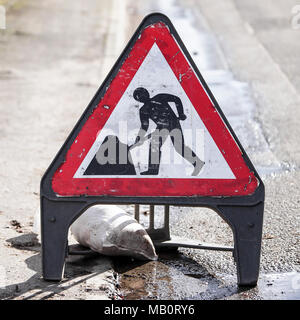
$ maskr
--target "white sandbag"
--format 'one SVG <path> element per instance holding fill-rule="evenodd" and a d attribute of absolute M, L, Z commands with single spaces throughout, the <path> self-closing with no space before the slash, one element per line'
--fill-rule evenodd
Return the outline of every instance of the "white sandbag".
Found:
<path fill-rule="evenodd" d="M 71 226 L 71 231 L 76 240 L 82 245 L 90 248 L 95 251 L 105 255 L 114 256 L 122 255 L 125 256 L 130 256 L 141 259 L 157 260 L 157 257 L 154 246 L 151 239 L 143 227 L 132 217 L 119 207 L 112 205 L 95 205 L 86 210 Z"/>

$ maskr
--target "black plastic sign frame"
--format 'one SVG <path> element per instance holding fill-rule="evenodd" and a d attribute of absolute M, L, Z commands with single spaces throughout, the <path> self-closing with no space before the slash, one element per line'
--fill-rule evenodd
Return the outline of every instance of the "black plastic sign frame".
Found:
<path fill-rule="evenodd" d="M 42 243 L 42 266 L 44 279 L 58 281 L 62 279 L 65 261 L 68 250 L 67 236 L 70 225 L 89 207 L 96 204 L 139 204 L 208 207 L 218 213 L 231 227 L 234 237 L 234 256 L 237 266 L 238 285 L 256 286 L 259 272 L 264 204 L 264 187 L 263 183 L 215 99 L 193 61 L 171 22 L 166 16 L 159 13 L 154 13 L 145 17 L 108 75 L 69 136 L 44 175 L 41 181 L 41 221 Z M 94 108 L 104 96 L 106 88 L 114 78 L 142 32 L 146 27 L 159 22 L 164 23 L 182 50 L 186 58 L 194 70 L 218 112 L 241 151 L 244 162 L 258 181 L 258 186 L 252 194 L 245 196 L 195 196 L 191 197 L 185 196 L 181 197 L 133 196 L 105 196 L 100 194 L 93 196 L 84 195 L 74 196 L 60 196 L 53 191 L 52 184 L 53 177 L 58 168 L 64 163 L 67 152 L 90 115 Z"/>

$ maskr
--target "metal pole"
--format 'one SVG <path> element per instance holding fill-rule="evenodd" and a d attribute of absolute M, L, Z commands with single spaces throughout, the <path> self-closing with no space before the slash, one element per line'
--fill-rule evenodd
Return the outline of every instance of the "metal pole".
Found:
<path fill-rule="evenodd" d="M 140 219 L 140 205 L 139 204 L 135 204 L 135 209 L 134 214 L 135 218 L 137 221 L 138 223 Z"/>
<path fill-rule="evenodd" d="M 149 229 L 152 230 L 154 229 L 154 205 L 150 205 L 150 214 L 149 225 Z"/>
<path fill-rule="evenodd" d="M 170 206 L 169 205 L 165 205 L 164 210 L 164 226 L 165 234 L 167 235 L 165 235 L 167 239 L 171 239 L 170 236 L 169 219 Z"/>
<path fill-rule="evenodd" d="M 165 205 L 164 216 L 164 225 L 165 229 L 167 226 L 169 229 L 169 217 L 170 207 L 169 205 Z"/>

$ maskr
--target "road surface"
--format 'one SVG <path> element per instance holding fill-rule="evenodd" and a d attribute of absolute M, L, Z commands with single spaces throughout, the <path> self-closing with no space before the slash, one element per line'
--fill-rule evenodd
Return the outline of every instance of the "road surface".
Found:
<path fill-rule="evenodd" d="M 0 31 L 0 88 L 1 128 L 0 145 L 2 150 L 0 174 L 2 197 L 0 212 L 0 268 L 1 274 L 0 299 L 108 299 L 125 298 L 174 299 L 273 299 L 300 298 L 299 215 L 300 137 L 300 84 L 299 31 L 292 28 L 292 9 L 298 2 L 290 0 L 270 1 L 244 1 L 230 0 L 214 2 L 206 0 L 156 1 L 108 0 L 70 1 L 23 0 L 7 2 L 7 28 Z M 126 259 L 110 259 L 102 257 L 72 258 L 68 260 L 64 282 L 57 284 L 44 282 L 41 278 L 41 264 L 40 247 L 33 230 L 34 219 L 39 207 L 39 185 L 41 177 L 143 17 L 152 11 L 161 11 L 169 16 L 251 159 L 264 180 L 266 191 L 265 215 L 260 279 L 257 288 L 240 292 L 236 285 L 235 267 L 231 254 L 205 251 L 182 250 L 177 254 L 162 254 L 158 262 L 140 263 Z M 210 242 L 232 245 L 232 234 L 229 228 L 215 213 L 205 209 L 171 208 L 171 230 L 173 234 Z M 133 206 L 126 206 L 126 210 L 133 214 Z M 163 208 L 157 208 L 158 215 Z"/>

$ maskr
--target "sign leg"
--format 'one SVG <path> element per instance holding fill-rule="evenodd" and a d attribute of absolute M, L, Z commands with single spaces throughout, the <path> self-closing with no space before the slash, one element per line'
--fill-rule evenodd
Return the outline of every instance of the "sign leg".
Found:
<path fill-rule="evenodd" d="M 260 202 L 259 204 L 252 206 L 219 206 L 218 209 L 219 213 L 230 226 L 233 231 L 234 239 L 234 256 L 237 266 L 238 286 L 255 286 L 258 280 L 260 259 L 263 219 L 263 211 L 264 203 Z"/>
<path fill-rule="evenodd" d="M 139 204 L 135 204 L 134 216 L 138 223 L 140 220 L 140 206 Z"/>
<path fill-rule="evenodd" d="M 41 221 L 42 255 L 42 265 L 43 277 L 45 280 L 60 281 L 63 276 L 64 267 L 67 250 L 68 240 L 67 242 L 68 230 L 73 221 L 82 213 L 86 203 L 82 202 L 52 201 L 42 196 L 41 201 Z"/>

